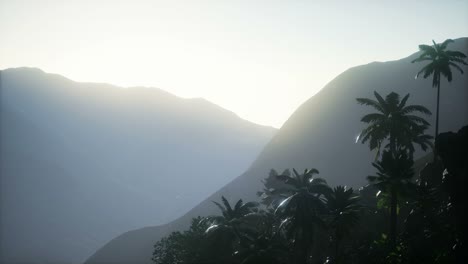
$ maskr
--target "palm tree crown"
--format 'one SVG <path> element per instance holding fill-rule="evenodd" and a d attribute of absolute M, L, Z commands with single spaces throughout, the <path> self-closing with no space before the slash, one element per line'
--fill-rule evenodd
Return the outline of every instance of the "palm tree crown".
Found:
<path fill-rule="evenodd" d="M 414 115 L 414 113 L 420 113 L 430 115 L 431 113 L 428 109 L 420 105 L 406 105 L 409 95 L 409 93 L 401 99 L 397 93 L 393 92 L 387 95 L 385 99 L 378 93 L 373 92 L 377 100 L 366 98 L 357 98 L 358 103 L 362 105 L 367 105 L 372 107 L 378 111 L 378 112 L 365 115 L 360 121 L 369 124 L 361 133 L 357 139 L 364 143 L 368 142 L 371 150 L 377 149 L 377 156 L 379 156 L 381 147 L 384 141 L 388 139 L 388 145 L 393 153 L 399 148 L 413 149 L 412 144 L 414 143 L 419 144 L 424 150 L 429 144 L 430 137 L 425 136 L 421 136 L 423 132 L 430 125 L 424 118 Z M 414 139 L 409 142 L 408 139 Z"/>
<path fill-rule="evenodd" d="M 349 189 L 345 186 L 336 186 L 327 196 L 327 205 L 331 219 L 331 225 L 337 230 L 337 234 L 340 238 L 348 233 L 352 227 L 352 226 L 356 224 L 358 220 L 359 211 L 361 210 L 361 206 L 358 203 L 359 199 L 357 195 L 353 193 L 353 188 L 349 188 Z"/>
<path fill-rule="evenodd" d="M 465 61 L 466 55 L 461 52 L 457 51 L 446 50 L 448 44 L 455 41 L 448 39 L 441 44 L 437 44 L 433 41 L 434 46 L 424 45 L 419 45 L 419 48 L 422 53 L 419 57 L 412 61 L 412 63 L 417 62 L 429 61 L 430 62 L 426 65 L 417 73 L 416 78 L 423 73 L 423 77 L 426 78 L 431 75 L 433 75 L 433 80 L 432 84 L 434 88 L 441 84 L 440 83 L 440 79 L 441 75 L 447 78 L 450 83 L 452 80 L 452 73 L 451 69 L 452 67 L 463 73 L 462 69 L 457 63 L 468 65 Z"/>
<path fill-rule="evenodd" d="M 232 254 L 237 244 L 244 244 L 243 233 L 247 231 L 246 228 L 253 228 L 253 225 L 245 224 L 243 222 L 252 221 L 248 216 L 254 214 L 257 210 L 258 203 L 252 202 L 244 203 L 241 199 L 232 207 L 226 198 L 222 195 L 222 204 L 213 201 L 220 209 L 222 213 L 222 216 L 212 216 L 205 218 L 209 226 L 206 230 L 207 237 L 213 244 L 217 248 L 216 253 L 221 260 Z"/>
<path fill-rule="evenodd" d="M 385 151 L 382 156 L 382 160 L 372 164 L 377 170 L 376 176 L 368 176 L 367 178 L 372 185 L 376 186 L 380 190 L 384 192 L 390 192 L 392 188 L 401 191 L 405 190 L 407 186 L 411 184 L 411 182 L 413 175 L 413 160 L 404 152 L 400 152 L 396 158 L 391 155 L 388 151 Z"/>
<path fill-rule="evenodd" d="M 242 199 L 238 200 L 234 207 L 233 208 L 224 196 L 222 196 L 222 201 L 223 205 L 217 202 L 212 201 L 215 204 L 220 208 L 223 218 L 228 221 L 241 218 L 250 213 L 254 212 L 256 207 L 258 206 L 258 203 L 252 202 L 243 203 Z"/>
<path fill-rule="evenodd" d="M 316 169 L 306 170 L 301 174 L 293 169 L 294 176 L 288 175 L 278 175 L 277 178 L 289 185 L 294 189 L 291 195 L 279 204 L 274 214 L 283 216 L 284 219 L 279 227 L 280 230 L 285 230 L 288 237 L 293 239 L 293 244 L 296 259 L 294 263 L 305 263 L 309 255 L 309 251 L 315 234 L 318 227 L 324 227 L 325 223 L 323 217 L 326 212 L 325 197 L 331 190 L 324 179 L 318 178 L 314 178 L 314 175 L 319 173 Z"/>
<path fill-rule="evenodd" d="M 358 223 L 359 216 L 362 206 L 358 203 L 359 197 L 354 193 L 352 188 L 346 188 L 346 186 L 337 186 L 327 196 L 327 203 L 329 219 L 329 226 L 332 232 L 331 234 L 332 242 L 334 246 L 333 255 L 334 263 L 342 263 L 344 257 L 341 253 L 341 243 L 345 237 L 345 236 L 349 234 L 354 226 Z"/>

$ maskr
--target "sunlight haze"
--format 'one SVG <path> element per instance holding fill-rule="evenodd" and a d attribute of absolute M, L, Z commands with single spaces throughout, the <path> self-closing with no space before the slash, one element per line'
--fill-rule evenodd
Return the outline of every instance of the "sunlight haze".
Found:
<path fill-rule="evenodd" d="M 417 51 L 418 44 L 468 36 L 468 1 L 379 1 L 379 5 L 372 1 L 142 1 L 42 1 L 0 0 L 0 69 L 15 67 L 37 67 L 47 72 L 60 74 L 75 81 L 109 83 L 125 87 L 140 86 L 157 87 L 184 98 L 201 97 L 232 111 L 243 118 L 259 124 L 280 127 L 299 106 L 340 73 L 351 67 L 376 61 L 396 60 Z M 437 19 L 431 19 L 430 14 L 437 15 Z"/>

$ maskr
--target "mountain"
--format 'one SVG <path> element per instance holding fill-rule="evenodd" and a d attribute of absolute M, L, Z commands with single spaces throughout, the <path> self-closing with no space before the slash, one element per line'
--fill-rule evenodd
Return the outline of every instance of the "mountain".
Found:
<path fill-rule="evenodd" d="M 244 171 L 272 137 L 277 129 L 257 125 L 241 119 L 231 112 L 203 99 L 182 99 L 159 89 L 142 87 L 122 88 L 105 84 L 75 82 L 58 75 L 48 74 L 32 67 L 0 70 L 0 263 L 81 263 L 101 246 L 126 230 L 166 223 L 175 219 Z"/>
<path fill-rule="evenodd" d="M 246 172 L 228 184 L 177 220 L 165 225 L 134 230 L 125 233 L 113 239 L 88 259 L 87 264 L 102 263 L 151 263 L 150 259 L 154 243 L 170 232 L 187 228 L 192 217 L 201 216 L 220 213 L 211 201 L 219 201 L 222 194 L 232 202 L 240 198 L 245 201 L 257 199 L 256 194 L 262 187 L 261 180 L 267 177 L 270 169 L 274 168 L 280 171 L 286 168 L 317 168 L 320 172 L 319 176 L 325 178 L 331 186 L 339 184 L 358 187 L 366 184 L 366 176 L 374 173 L 371 164 L 376 154 L 369 151 L 368 146 L 354 143 L 363 126 L 359 119 L 372 109 L 357 104 L 355 98 L 362 97 L 372 98 L 374 90 L 385 96 L 393 90 L 402 95 L 410 93 L 409 104 L 422 104 L 435 112 L 436 100 L 436 89 L 432 88 L 430 79 L 421 79 L 415 80 L 414 76 L 423 65 L 410 63 L 420 53 L 416 53 L 406 58 L 395 61 L 383 62 L 374 62 L 349 69 L 338 76 L 328 84 L 319 92 L 299 107 L 268 144 Z M 443 81 L 441 85 L 441 109 L 440 132 L 457 130 L 468 123 L 468 74 L 462 75 L 454 71 L 454 80 L 449 84 Z M 468 38 L 463 38 L 450 45 L 448 49 L 459 50 L 468 55 Z M 434 115 L 429 121 L 435 123 Z M 424 155 L 419 151 L 418 156 Z M 433 129 L 427 132 L 433 133 Z"/>

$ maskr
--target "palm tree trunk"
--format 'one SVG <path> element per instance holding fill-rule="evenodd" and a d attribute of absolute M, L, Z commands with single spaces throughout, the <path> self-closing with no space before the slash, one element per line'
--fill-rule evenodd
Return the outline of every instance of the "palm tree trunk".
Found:
<path fill-rule="evenodd" d="M 439 113 L 440 95 L 440 73 L 439 76 L 437 90 L 437 96 L 436 113 L 436 117 L 435 134 L 434 139 L 435 141 L 438 135 L 439 127 Z M 437 158 L 437 152 L 435 148 L 434 151 L 434 157 L 433 161 L 435 162 Z"/>
<path fill-rule="evenodd" d="M 336 242 L 335 240 L 335 263 L 338 264 L 340 263 L 339 248 L 339 243 L 340 239 L 339 241 L 337 234 L 335 237 Z"/>
<path fill-rule="evenodd" d="M 294 263 L 297 264 L 306 264 L 307 258 L 307 254 L 304 246 L 302 242 L 296 241 L 294 244 Z"/>
<path fill-rule="evenodd" d="M 303 232 L 295 242 L 294 244 L 295 250 L 295 259 L 294 263 L 297 264 L 306 264 L 308 260 L 308 251 L 309 245 L 308 241 L 307 234 L 303 234 L 305 233 L 303 230 Z"/>
<path fill-rule="evenodd" d="M 392 188 L 391 193 L 391 198 L 390 217 L 390 241 L 392 249 L 394 249 L 396 245 L 396 239 L 397 219 L 397 193 L 395 188 Z"/>

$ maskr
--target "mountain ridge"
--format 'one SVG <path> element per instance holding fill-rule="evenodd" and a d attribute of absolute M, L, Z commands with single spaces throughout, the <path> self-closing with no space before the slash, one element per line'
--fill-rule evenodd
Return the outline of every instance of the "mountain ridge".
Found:
<path fill-rule="evenodd" d="M 179 98 L 153 88 L 127 89 L 105 84 L 75 82 L 60 75 L 48 74 L 38 69 L 19 68 L 0 71 L 0 193 L 1 225 L 0 262 L 81 263 L 101 245 L 126 230 L 172 221 L 243 171 L 277 130 L 258 125 L 235 116 L 232 112 L 204 101 Z M 191 188 L 198 181 L 207 182 L 202 186 Z"/>
<path fill-rule="evenodd" d="M 206 99 L 202 97 L 184 97 L 178 96 L 158 87 L 150 86 L 143 86 L 139 85 L 135 86 L 122 86 L 104 82 L 95 82 L 77 81 L 60 74 L 47 72 L 37 67 L 22 66 L 24 67 L 14 67 L 2 69 L 1 68 L 0 72 L 19 71 L 24 71 L 29 72 L 35 74 L 44 74 L 50 77 L 58 78 L 67 81 L 89 86 L 99 86 L 99 89 L 116 88 L 124 90 L 130 90 L 133 92 L 139 90 L 143 92 L 148 92 L 154 95 L 162 96 L 173 99 L 177 99 L 184 100 L 188 102 L 192 102 L 195 104 L 205 104 L 206 106 L 210 106 L 214 110 L 220 110 L 235 117 L 252 124 L 253 125 L 263 127 L 269 129 L 277 130 L 278 128 L 274 127 L 270 125 L 259 124 L 249 120 L 243 118 L 231 110 L 227 109 L 220 105 Z"/>

